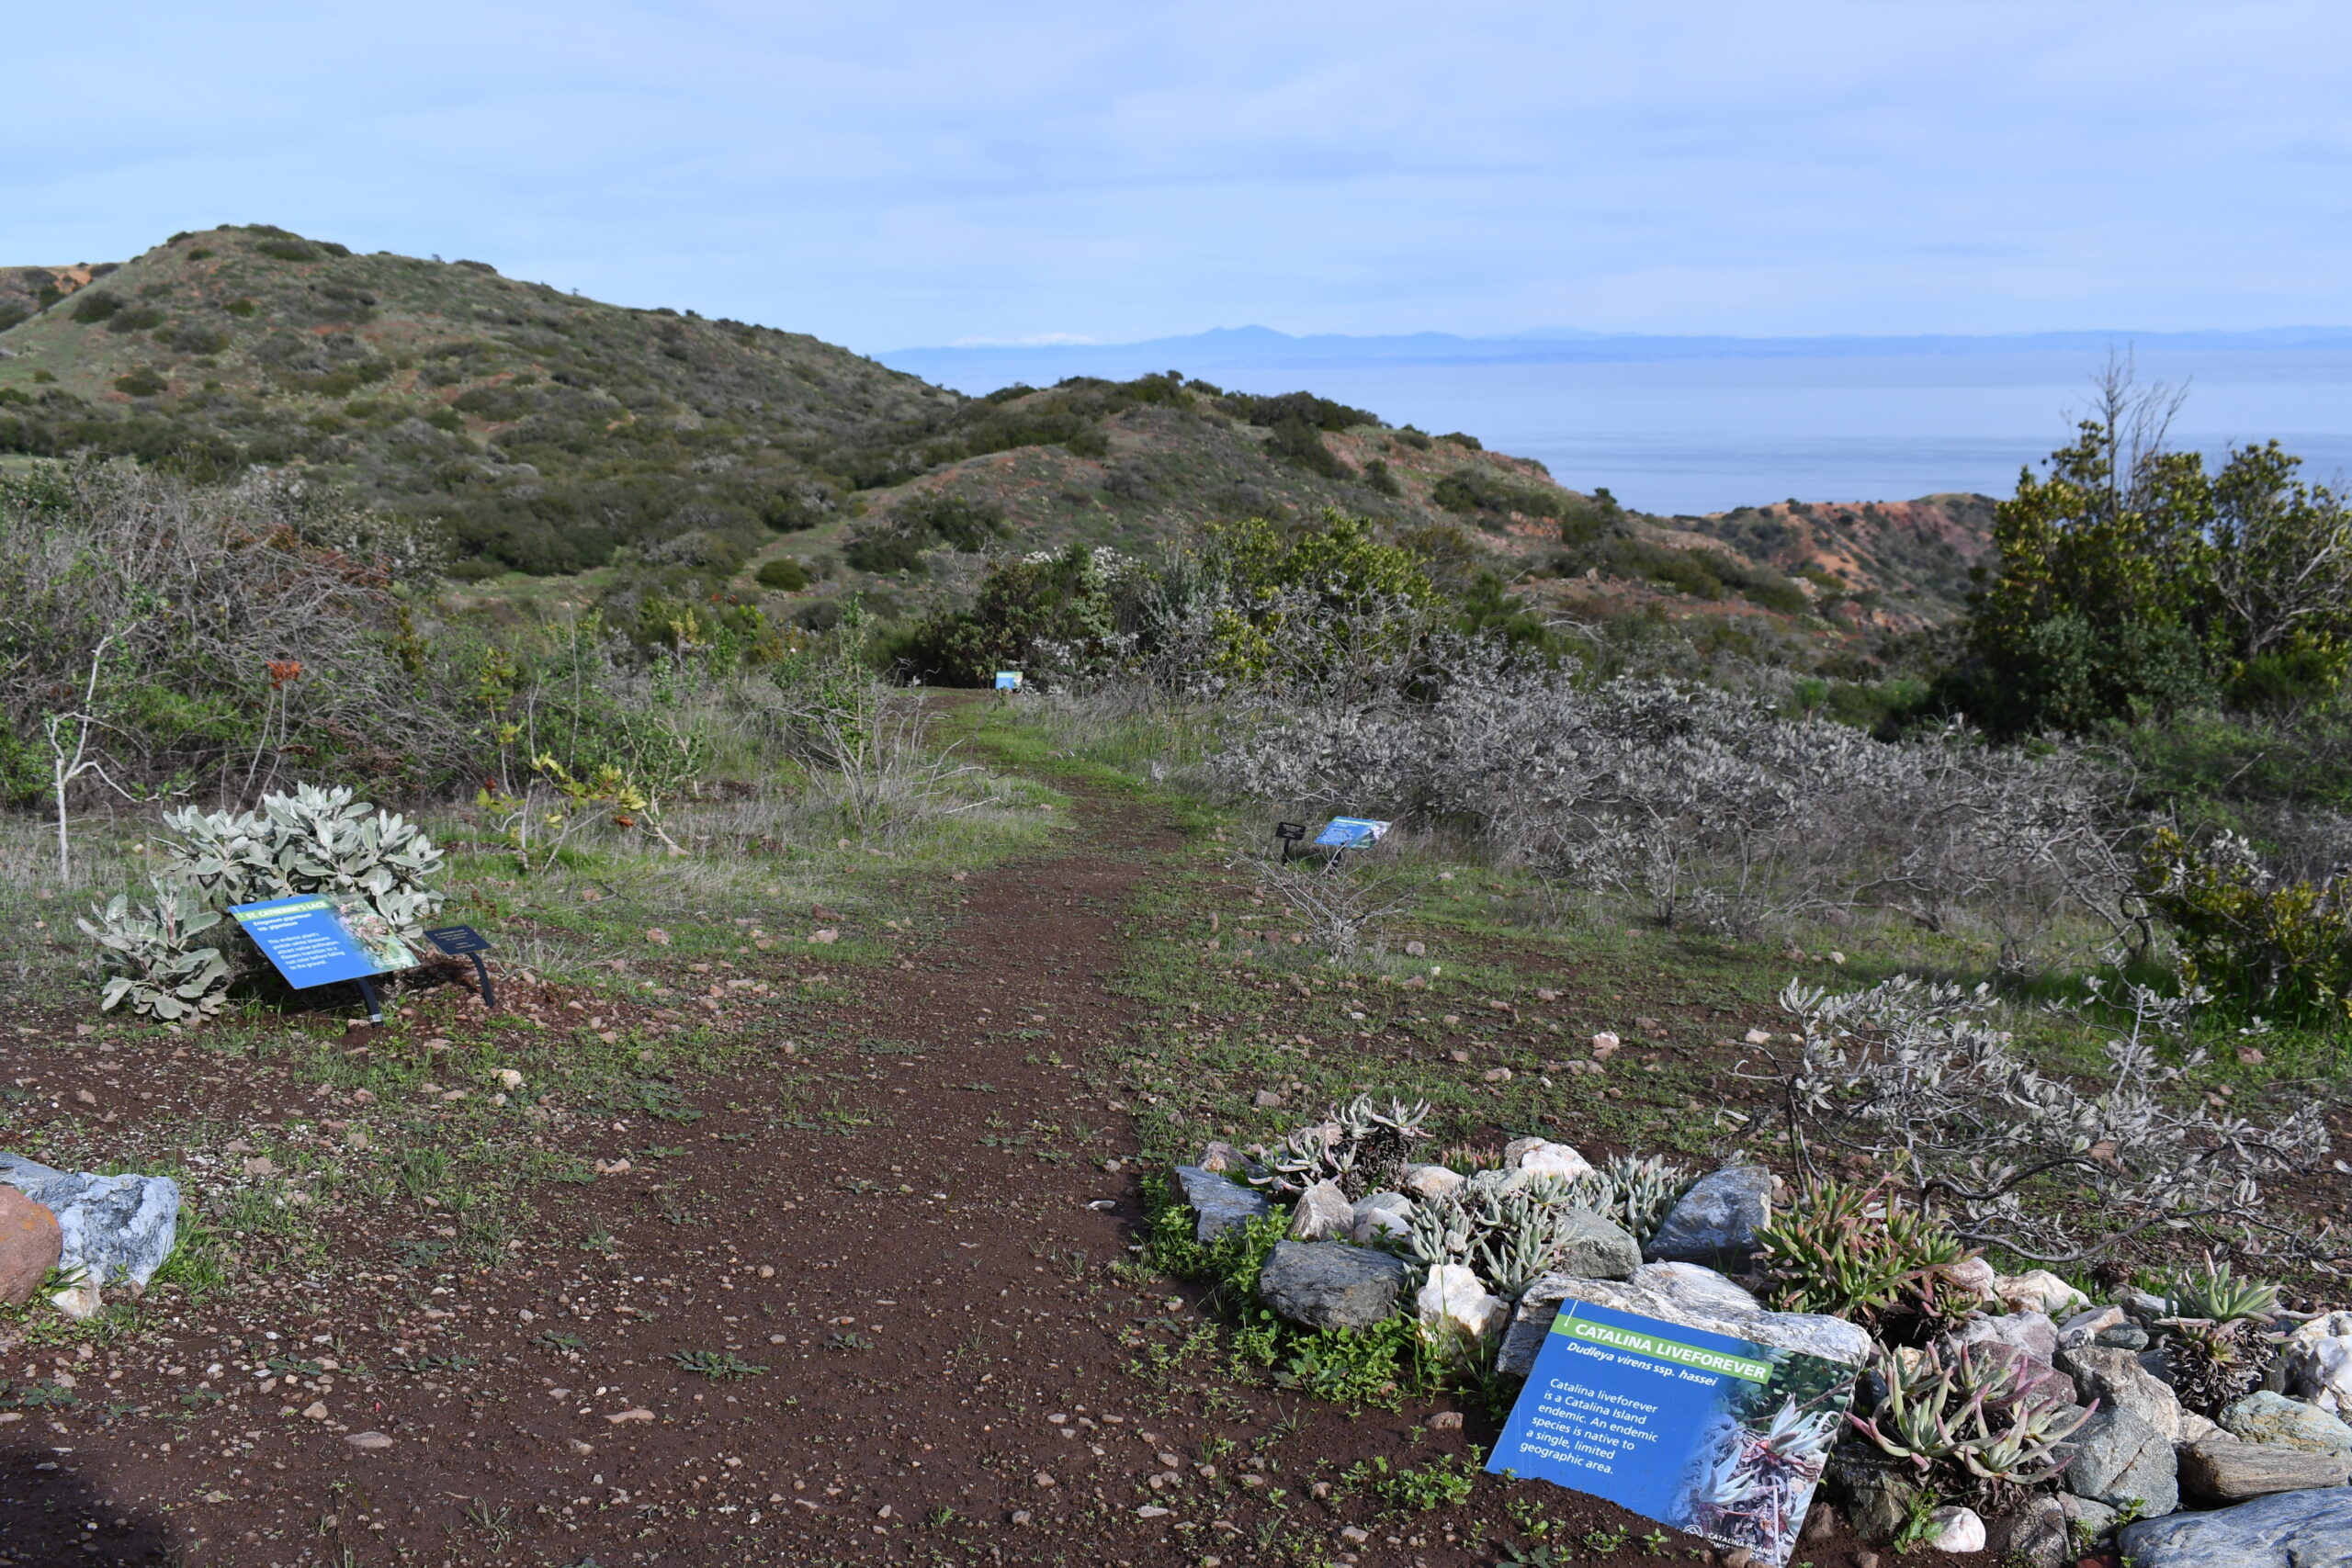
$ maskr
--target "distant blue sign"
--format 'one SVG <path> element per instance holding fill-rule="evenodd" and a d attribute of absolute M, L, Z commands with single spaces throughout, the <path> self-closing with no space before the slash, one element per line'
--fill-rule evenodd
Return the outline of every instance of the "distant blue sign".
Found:
<path fill-rule="evenodd" d="M 304 988 L 340 981 L 365 980 L 375 976 L 415 966 L 418 961 L 382 918 L 358 897 L 310 894 L 234 907 L 230 911 L 292 987 Z"/>
<path fill-rule="evenodd" d="M 1697 1329 L 1689 1325 L 1566 1300 L 1488 1461 L 1488 1471 L 1544 1479 L 1603 1499 L 1724 1546 L 1747 1549 L 1759 1568 L 1780 1568 L 1788 1562 L 1852 1393 L 1853 1366 Z"/>
<path fill-rule="evenodd" d="M 1001 691 L 1019 690 L 1023 684 L 1023 673 L 1016 671 L 1000 671 L 995 672 L 994 682 L 995 689 Z"/>
<path fill-rule="evenodd" d="M 1390 824 L 1385 821 L 1342 818 L 1334 818 L 1321 831 L 1313 842 L 1317 846 L 1342 848 L 1360 847 L 1378 840 L 1388 830 Z"/>

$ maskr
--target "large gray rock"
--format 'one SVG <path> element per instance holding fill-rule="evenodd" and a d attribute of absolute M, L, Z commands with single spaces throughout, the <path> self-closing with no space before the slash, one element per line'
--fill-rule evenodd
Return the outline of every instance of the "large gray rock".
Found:
<path fill-rule="evenodd" d="M 1629 1233 L 1608 1219 L 1584 1209 L 1563 1210 L 1559 1222 L 1560 1247 L 1552 1258 L 1552 1272 L 1584 1279 L 1626 1280 L 1642 1266 L 1641 1248 Z"/>
<path fill-rule="evenodd" d="M 1498 1370 L 1522 1379 L 1530 1371 L 1564 1300 L 1577 1300 L 1858 1366 L 1868 1359 L 1871 1344 L 1866 1333 L 1852 1324 L 1826 1315 L 1774 1313 L 1765 1309 L 1746 1291 L 1713 1269 L 1688 1263 L 1646 1264 L 1623 1281 L 1546 1274 L 1527 1287 L 1498 1357 Z"/>
<path fill-rule="evenodd" d="M 56 1214 L 62 1240 L 58 1268 L 84 1270 L 90 1284 L 103 1287 L 128 1280 L 136 1292 L 143 1289 L 174 1249 L 181 1192 L 174 1179 L 163 1177 L 62 1172 L 9 1154 L 0 1153 L 0 1179 Z"/>
<path fill-rule="evenodd" d="M 1703 1178 L 1684 1193 L 1643 1250 L 1643 1258 L 1652 1262 L 1687 1262 L 1724 1270 L 1746 1271 L 1757 1249 L 1756 1232 L 1770 1220 L 1771 1175 L 1760 1166 L 1742 1165 L 1722 1168 Z"/>
<path fill-rule="evenodd" d="M 2076 1390 L 2072 1379 L 2053 1368 L 2061 1334 L 2046 1314 L 2037 1312 L 2023 1312 L 2000 1316 L 1970 1318 L 1946 1337 L 1947 1346 L 1955 1350 L 1980 1344 L 1998 1345 L 2019 1351 L 2046 1378 L 2041 1389 L 2044 1395 L 2076 1403 Z"/>
<path fill-rule="evenodd" d="M 1170 1168 L 1185 1203 L 1195 1214 L 1196 1239 L 1204 1244 L 1225 1231 L 1246 1225 L 1250 1221 L 1272 1212 L 1272 1204 L 1262 1193 L 1230 1181 L 1223 1176 L 1198 1167 L 1177 1165 Z"/>
<path fill-rule="evenodd" d="M 2352 1477 L 2352 1456 L 2244 1442 L 2218 1433 L 2199 1443 L 2180 1446 L 2177 1450 L 2178 1475 L 2183 1491 L 2208 1505 L 2237 1503 L 2278 1493 L 2339 1486 Z"/>
<path fill-rule="evenodd" d="M 2138 1500 L 2142 1517 L 2153 1517 L 2171 1514 L 2179 1505 L 2174 1445 L 2148 1423 L 2125 1408 L 2103 1407 L 2094 1412 L 2072 1438 L 2077 1451 L 2062 1477 L 2063 1485 L 2076 1494 L 2120 1509 L 2131 1500 Z"/>
<path fill-rule="evenodd" d="M 2058 1369 L 2073 1376 L 2080 1403 L 2087 1404 L 2095 1398 L 2105 1407 L 2125 1409 L 2152 1427 L 2168 1442 L 2178 1442 L 2183 1437 L 2183 1412 L 2172 1389 L 2151 1373 L 2141 1358 L 2131 1351 L 2091 1344 L 2061 1349 L 2057 1359 Z"/>
<path fill-rule="evenodd" d="M 2340 1418 L 2312 1404 L 2264 1389 L 2237 1400 L 2218 1413 L 2218 1426 L 2244 1442 L 2274 1446 L 2317 1453 L 2352 1455 L 2352 1430 Z"/>
<path fill-rule="evenodd" d="M 2118 1547 L 2137 1568 L 2352 1568 L 2352 1489 L 2340 1488 L 2278 1494 L 2222 1510 L 2139 1521 L 2118 1531 Z"/>
<path fill-rule="evenodd" d="M 1259 1297 L 1284 1319 L 1313 1328 L 1365 1328 L 1393 1315 L 1408 1272 L 1407 1263 L 1392 1255 L 1334 1242 L 1304 1243 L 1286 1241 L 1277 1244 L 1259 1272 Z"/>

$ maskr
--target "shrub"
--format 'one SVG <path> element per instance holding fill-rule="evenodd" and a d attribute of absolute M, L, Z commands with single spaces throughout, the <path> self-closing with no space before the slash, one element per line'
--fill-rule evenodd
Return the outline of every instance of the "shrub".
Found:
<path fill-rule="evenodd" d="M 883 575 L 922 571 L 923 540 L 898 527 L 865 528 L 853 533 L 842 547 L 842 559 L 854 570 Z"/>
<path fill-rule="evenodd" d="M 413 821 L 355 799 L 353 789 L 300 784 L 292 795 L 266 795 L 257 813 L 205 812 L 193 806 L 165 814 L 164 823 L 181 837 L 161 845 L 166 872 L 221 908 L 277 897 L 313 893 L 356 896 L 402 940 L 413 939 L 438 909 L 445 896 L 427 884 L 444 869 L 442 853 Z"/>
<path fill-rule="evenodd" d="M 306 263 L 319 259 L 319 252 L 298 239 L 266 239 L 254 244 L 252 248 L 261 255 L 288 262 Z"/>
<path fill-rule="evenodd" d="M 1395 498 L 1402 493 L 1402 487 L 1390 469 L 1385 459 L 1374 458 L 1366 462 L 1362 472 L 1363 482 L 1375 492 Z"/>
<path fill-rule="evenodd" d="M 167 384 L 153 369 L 142 368 L 116 378 L 113 383 L 116 389 L 131 397 L 141 398 L 157 396 L 167 390 Z"/>
<path fill-rule="evenodd" d="M 933 491 L 910 497 L 893 509 L 890 517 L 895 525 L 912 538 L 933 539 L 964 553 L 978 553 L 997 539 L 1010 537 L 1012 532 L 1001 503 Z"/>
<path fill-rule="evenodd" d="M 119 335 L 153 328 L 161 324 L 165 318 L 160 310 L 152 307 L 141 306 L 124 310 L 111 315 L 106 322 L 106 330 L 110 333 Z"/>
<path fill-rule="evenodd" d="M 123 302 L 112 294 L 96 290 L 85 290 L 80 296 L 72 313 L 74 321 L 88 323 L 99 323 L 108 321 L 123 309 Z"/>
<path fill-rule="evenodd" d="M 762 586 L 785 592 L 797 592 L 806 589 L 810 581 L 806 570 L 798 560 L 790 557 L 779 557 L 763 563 L 755 574 L 755 579 Z"/>
<path fill-rule="evenodd" d="M 1943 1201 L 1954 1233 L 1969 1245 L 2003 1247 L 2053 1264 L 2087 1262 L 2154 1228 L 2252 1239 L 2290 1254 L 2327 1244 L 2285 1233 L 2264 1207 L 2262 1181 L 2309 1168 L 2327 1153 L 2330 1136 L 2317 1103 L 2307 1102 L 2267 1127 L 2180 1093 L 2181 1081 L 2207 1059 L 2187 1043 L 2191 1004 L 2135 987 L 2116 1009 L 2123 1021 L 2077 1020 L 2098 1039 L 2106 1070 L 2089 1082 L 2045 1075 L 2017 1052 L 2011 1034 L 1992 1022 L 1989 987 L 1969 993 L 1899 976 L 1870 989 L 1836 996 L 1791 983 L 1781 1003 L 1802 1025 L 1801 1046 L 1770 1071 L 1804 1145 L 1864 1156 Z"/>
<path fill-rule="evenodd" d="M 2352 1012 L 2352 881 L 2334 874 L 2316 885 L 2304 879 L 2283 884 L 2272 875 L 2246 841 L 2227 830 L 2200 849 L 2170 827 L 2156 830 L 2143 852 L 2137 889 L 2151 910 L 2166 919 L 2175 933 L 2185 987 L 2203 986 L 2245 1013 L 2257 1009 L 2302 1020 L 2344 1021 Z"/>
<path fill-rule="evenodd" d="M 259 307 L 252 299 L 241 298 L 226 303 L 223 308 L 226 312 L 240 319 L 248 319 L 258 313 Z"/>
<path fill-rule="evenodd" d="M 108 1010 L 127 999 L 134 1012 L 166 1021 L 211 1015 L 224 1003 L 230 967 L 217 946 L 193 947 L 191 939 L 220 923 L 222 914 L 206 907 L 198 892 L 186 884 L 159 877 L 150 881 L 154 901 L 134 905 L 124 896 L 117 896 L 102 909 L 93 907 L 95 920 L 76 919 L 77 927 L 104 950 L 107 965 L 115 970 L 103 987 L 101 1008 Z"/>

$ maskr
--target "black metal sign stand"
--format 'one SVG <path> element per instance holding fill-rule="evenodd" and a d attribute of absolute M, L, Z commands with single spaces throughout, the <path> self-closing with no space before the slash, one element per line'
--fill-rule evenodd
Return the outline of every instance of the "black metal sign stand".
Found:
<path fill-rule="evenodd" d="M 1275 833 L 1282 845 L 1282 861 L 1285 865 L 1293 859 L 1295 847 L 1305 839 L 1306 829 L 1305 824 L 1293 822 L 1282 822 L 1277 824 Z"/>
<path fill-rule="evenodd" d="M 494 1010 L 496 1005 L 494 992 L 482 954 L 492 947 L 488 941 L 470 926 L 458 925 L 425 931 L 424 936 L 445 955 L 469 957 L 473 964 L 486 1009 Z"/>
<path fill-rule="evenodd" d="M 368 978 L 362 976 L 355 978 L 368 1010 L 370 1023 L 380 1025 L 383 1021 L 382 1009 L 379 998 Z"/>

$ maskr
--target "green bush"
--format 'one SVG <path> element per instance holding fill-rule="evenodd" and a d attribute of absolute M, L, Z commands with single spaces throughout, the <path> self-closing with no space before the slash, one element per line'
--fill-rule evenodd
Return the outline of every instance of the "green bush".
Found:
<path fill-rule="evenodd" d="M 786 592 L 797 592 L 806 589 L 810 581 L 806 570 L 798 560 L 790 557 L 779 557 L 763 563 L 755 574 L 755 580 L 763 587 Z"/>
<path fill-rule="evenodd" d="M 920 572 L 925 570 L 922 558 L 924 540 L 894 526 L 854 531 L 845 542 L 842 552 L 843 560 L 854 570 L 882 575 Z"/>
<path fill-rule="evenodd" d="M 961 552 L 977 553 L 995 540 L 1011 536 L 1012 531 L 1001 503 L 932 491 L 911 497 L 899 503 L 890 514 L 894 524 L 911 537 L 935 540 Z"/>
<path fill-rule="evenodd" d="M 226 303 L 223 308 L 226 312 L 240 319 L 251 318 L 258 313 L 259 307 L 252 299 L 241 298 Z"/>
<path fill-rule="evenodd" d="M 113 383 L 116 389 L 131 397 L 142 398 L 157 396 L 167 390 L 167 383 L 152 369 L 141 368 L 116 378 Z"/>
<path fill-rule="evenodd" d="M 1402 487 L 1393 474 L 1385 459 L 1372 458 L 1364 465 L 1362 474 L 1363 482 L 1379 494 L 1394 497 L 1402 494 Z"/>
<path fill-rule="evenodd" d="M 311 262 L 319 259 L 319 251 L 297 239 L 268 239 L 256 243 L 253 248 L 259 254 L 279 260 L 299 263 Z"/>
<path fill-rule="evenodd" d="M 2154 832 L 2143 852 L 2136 888 L 2151 910 L 2167 921 L 2177 939 L 2184 984 L 2204 986 L 2241 1017 L 2256 1011 L 2307 1021 L 2344 1022 L 2352 1016 L 2352 881 L 2336 874 L 2317 883 L 2275 879 L 2245 841 L 2226 831 L 2200 848 L 2169 827 Z"/>
<path fill-rule="evenodd" d="M 72 313 L 74 321 L 87 323 L 97 323 L 107 321 L 123 309 L 122 301 L 111 294 L 94 290 L 85 290 L 79 298 Z"/>

